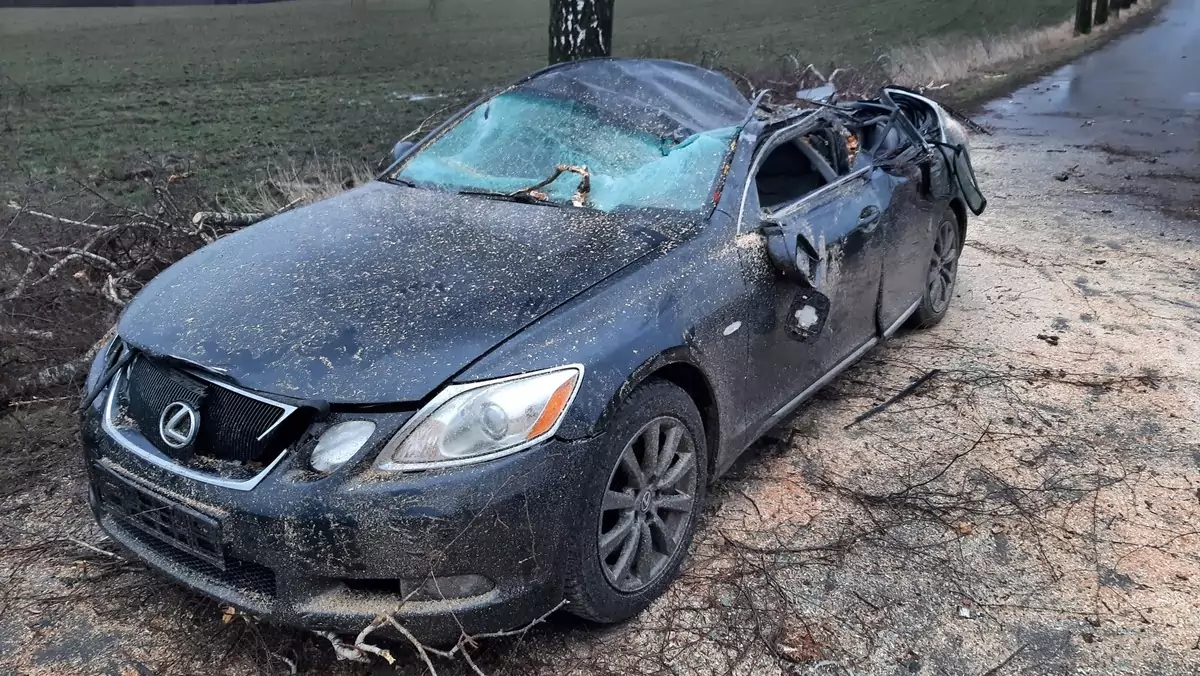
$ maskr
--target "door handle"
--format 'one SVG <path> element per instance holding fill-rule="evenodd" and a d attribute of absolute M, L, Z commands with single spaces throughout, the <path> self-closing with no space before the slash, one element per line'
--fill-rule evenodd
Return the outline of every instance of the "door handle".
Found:
<path fill-rule="evenodd" d="M 871 205 L 871 206 L 864 207 L 860 213 L 858 224 L 859 227 L 867 226 L 875 223 L 881 218 L 881 212 L 879 207 Z"/>

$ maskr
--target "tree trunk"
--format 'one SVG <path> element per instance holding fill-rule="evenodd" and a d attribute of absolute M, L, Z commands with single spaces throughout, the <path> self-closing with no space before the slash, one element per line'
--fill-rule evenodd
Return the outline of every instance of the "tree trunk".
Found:
<path fill-rule="evenodd" d="M 549 60 L 551 64 L 580 59 L 610 56 L 612 48 L 613 0 L 551 0 Z"/>
<path fill-rule="evenodd" d="M 206 225 L 216 227 L 245 227 L 266 219 L 272 215 L 268 213 L 259 213 L 255 212 L 247 213 L 202 211 L 195 214 L 192 220 L 193 224 L 199 226 Z"/>
<path fill-rule="evenodd" d="M 1109 0 L 1096 0 L 1095 17 L 1095 21 L 1094 22 L 1097 26 L 1105 24 L 1109 18 Z M 1119 5 L 1121 0 L 1114 0 L 1115 3 Z"/>
<path fill-rule="evenodd" d="M 1092 27 L 1093 13 L 1093 4 L 1092 0 L 1077 0 L 1077 10 L 1075 26 L 1075 32 L 1079 35 L 1085 35 L 1090 33 Z"/>

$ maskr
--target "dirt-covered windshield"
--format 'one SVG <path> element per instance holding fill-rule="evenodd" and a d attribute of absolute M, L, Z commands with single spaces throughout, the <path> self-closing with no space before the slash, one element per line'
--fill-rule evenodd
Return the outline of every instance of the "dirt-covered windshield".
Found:
<path fill-rule="evenodd" d="M 728 127 L 693 134 L 685 138 L 660 137 L 643 130 L 605 120 L 596 109 L 582 103 L 532 91 L 516 89 L 504 93 L 477 107 L 453 128 L 415 153 L 394 176 L 419 186 L 448 191 L 481 191 L 510 194 L 546 180 L 561 164 L 585 168 L 591 185 L 586 187 L 584 206 L 608 212 L 623 207 L 652 207 L 694 212 L 709 207 L 714 186 L 738 128 Z M 537 197 L 554 204 L 571 204 L 585 177 L 568 171 L 540 189 Z"/>

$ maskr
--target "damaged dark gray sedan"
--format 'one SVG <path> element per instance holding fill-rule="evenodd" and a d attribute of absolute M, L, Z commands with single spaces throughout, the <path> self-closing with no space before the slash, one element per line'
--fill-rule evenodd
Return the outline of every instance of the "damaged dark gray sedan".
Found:
<path fill-rule="evenodd" d="M 306 628 L 357 631 L 385 612 L 431 643 L 523 625 L 566 600 L 568 611 L 598 622 L 622 621 L 648 606 L 675 578 L 704 509 L 707 488 L 743 450 L 869 349 L 905 325 L 932 326 L 948 311 L 969 214 L 985 207 L 971 170 L 965 133 L 940 106 L 913 92 L 885 87 L 874 100 L 781 106 L 748 101 L 722 74 L 665 61 L 593 60 L 551 67 L 467 108 L 417 145 L 398 144 L 394 163 L 379 180 L 335 198 L 267 220 L 209 245 L 163 272 L 131 302 L 89 376 L 82 433 L 96 518 L 112 538 L 168 577 L 256 617 Z"/>

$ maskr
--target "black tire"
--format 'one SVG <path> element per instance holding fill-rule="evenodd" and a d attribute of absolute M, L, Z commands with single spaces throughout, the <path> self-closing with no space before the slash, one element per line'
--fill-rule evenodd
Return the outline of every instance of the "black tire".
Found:
<path fill-rule="evenodd" d="M 706 499 L 708 455 L 701 416 L 687 392 L 668 382 L 654 379 L 640 386 L 617 408 L 607 433 L 607 442 L 584 481 L 583 512 L 579 527 L 568 539 L 565 575 L 566 610 L 580 617 L 599 623 L 615 623 L 636 615 L 657 599 L 677 576 L 701 516 Z M 631 473 L 622 459 L 628 449 L 638 466 L 638 475 L 647 478 L 642 489 L 634 488 Z M 690 480 L 691 500 L 685 522 L 677 519 Z M 647 439 L 659 438 L 659 447 L 653 456 L 647 446 Z M 600 556 L 602 539 L 613 548 L 605 559 Z M 647 477 L 641 472 L 643 463 L 659 468 Z M 681 481 L 663 489 L 654 486 L 672 481 L 677 473 Z M 629 519 L 635 519 L 626 532 L 640 535 L 618 535 Z M 621 574 L 622 559 L 637 559 L 627 563 L 629 576 Z M 672 460 L 668 448 L 674 439 L 678 447 Z M 669 554 L 662 553 L 668 543 L 676 543 Z M 641 547 L 648 542 L 650 547 L 643 559 Z M 665 468 L 656 464 L 650 457 L 667 462 Z M 631 545 L 637 550 L 628 556 L 624 550 Z M 693 469 L 686 468 L 689 453 Z M 615 545 L 611 544 L 617 536 L 623 539 Z"/>
<path fill-rule="evenodd" d="M 948 205 L 938 222 L 930 252 L 926 278 L 920 302 L 917 309 L 906 323 L 909 328 L 928 328 L 940 323 L 949 310 L 954 293 L 957 277 L 958 261 L 963 246 L 962 227 L 954 210 Z"/>

